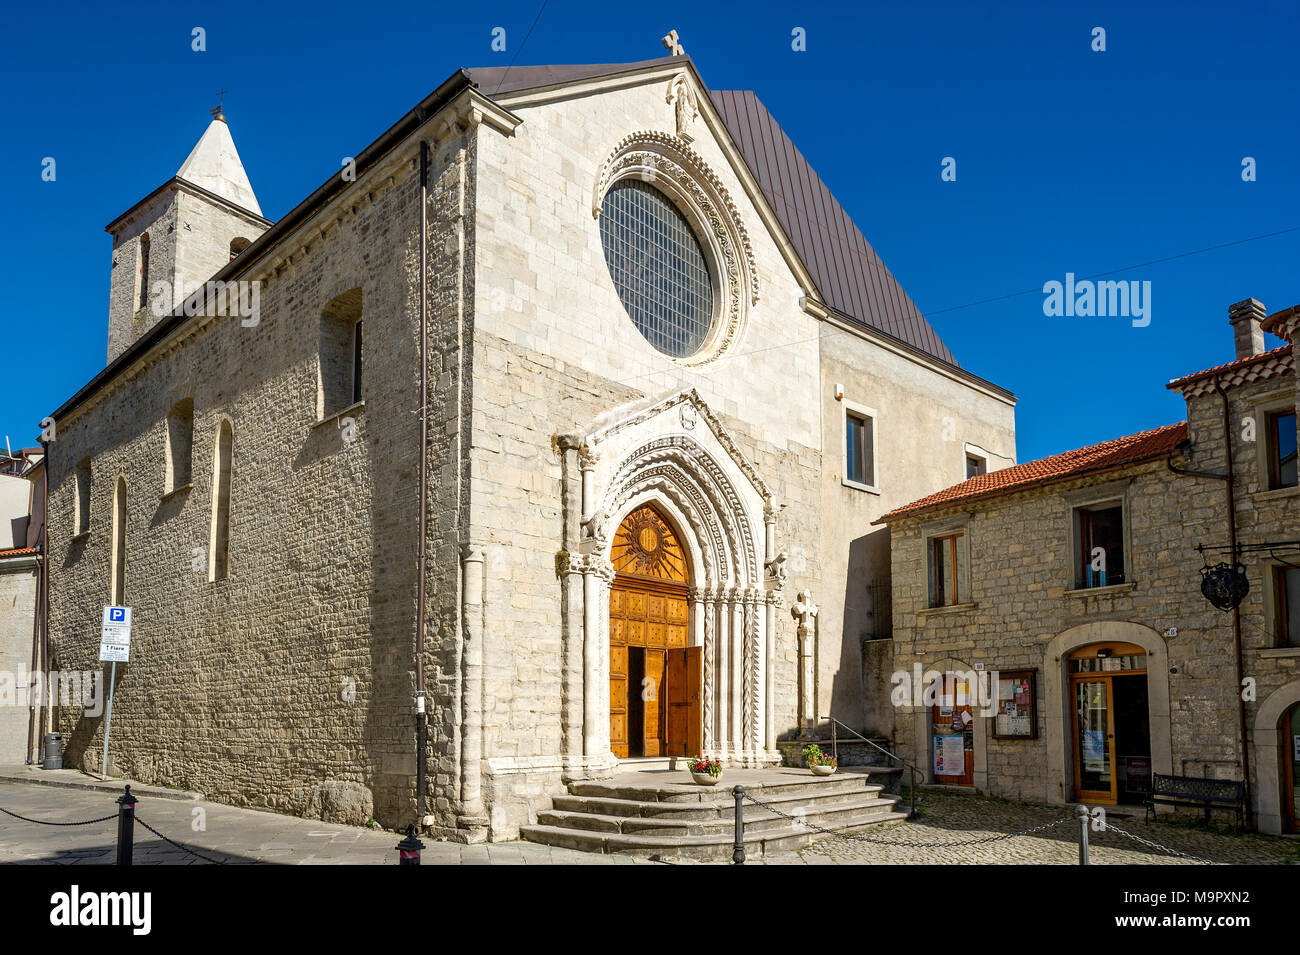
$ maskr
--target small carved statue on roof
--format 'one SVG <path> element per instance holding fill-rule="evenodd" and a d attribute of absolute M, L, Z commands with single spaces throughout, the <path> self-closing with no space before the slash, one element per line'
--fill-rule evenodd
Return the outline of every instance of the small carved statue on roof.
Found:
<path fill-rule="evenodd" d="M 677 136 L 687 142 L 691 142 L 693 138 L 690 128 L 699 113 L 694 91 L 685 74 L 677 74 L 670 82 L 665 101 L 675 108 L 676 130 Z"/>

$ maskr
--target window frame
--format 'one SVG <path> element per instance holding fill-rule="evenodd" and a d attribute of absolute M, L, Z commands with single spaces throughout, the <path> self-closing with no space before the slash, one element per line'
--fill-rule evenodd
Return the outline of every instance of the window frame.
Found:
<path fill-rule="evenodd" d="M 841 454 L 841 467 L 840 472 L 841 482 L 844 486 L 874 494 L 880 494 L 878 467 L 878 448 L 879 416 L 874 408 L 843 398 L 841 402 L 840 446 Z M 850 475 L 850 463 L 847 442 L 850 417 L 870 421 L 870 457 L 871 471 L 868 482 L 854 480 Z"/>
<path fill-rule="evenodd" d="M 1115 583 L 1107 582 L 1106 587 L 1131 587 L 1137 578 L 1133 552 L 1129 492 L 1131 480 L 1127 478 L 1105 484 L 1086 487 L 1062 495 L 1068 508 L 1066 512 L 1068 524 L 1065 572 L 1071 592 L 1084 593 L 1100 590 L 1100 586 L 1087 587 L 1080 560 L 1082 556 L 1079 510 L 1102 508 L 1109 505 L 1118 505 L 1121 510 L 1121 545 L 1123 549 L 1124 581 Z"/>
<path fill-rule="evenodd" d="M 989 461 L 988 457 L 966 449 L 964 452 L 966 477 L 965 480 L 970 480 L 975 477 L 984 475 L 988 473 L 988 465 Z M 970 464 L 972 460 L 979 461 L 979 471 L 974 475 L 969 474 Z"/>
<path fill-rule="evenodd" d="M 1288 637 L 1286 632 L 1293 617 L 1300 617 L 1300 605 L 1292 607 L 1288 601 L 1285 585 L 1285 578 L 1288 572 L 1300 575 L 1300 567 L 1282 563 L 1270 564 L 1267 579 L 1271 590 L 1267 604 L 1270 618 L 1268 629 L 1273 648 L 1288 650 L 1300 650 L 1300 638 L 1292 642 Z"/>
<path fill-rule="evenodd" d="M 1292 418 L 1292 428 L 1296 427 L 1300 420 L 1295 407 L 1285 406 L 1264 409 L 1260 412 L 1264 417 L 1264 442 L 1265 468 L 1262 474 L 1264 479 L 1263 483 L 1266 490 L 1282 490 L 1300 486 L 1300 472 L 1295 483 L 1281 484 L 1281 464 L 1279 440 L 1280 435 L 1279 420 L 1288 417 Z"/>
<path fill-rule="evenodd" d="M 971 524 L 969 516 L 964 515 L 959 518 L 940 521 L 922 528 L 925 552 L 924 562 L 926 585 L 923 612 L 934 612 L 975 606 L 973 591 L 972 555 L 970 542 Z M 936 555 L 940 543 L 952 540 L 955 546 L 953 577 L 956 592 L 954 601 L 936 604 L 938 575 Z"/>

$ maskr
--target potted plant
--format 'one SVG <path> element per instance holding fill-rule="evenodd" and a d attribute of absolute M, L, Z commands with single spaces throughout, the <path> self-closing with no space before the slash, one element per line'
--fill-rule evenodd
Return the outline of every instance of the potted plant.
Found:
<path fill-rule="evenodd" d="M 689 770 L 694 781 L 698 784 L 708 786 L 716 785 L 719 781 L 722 773 L 722 762 L 717 759 L 706 759 L 702 757 L 691 761 L 688 765 Z"/>
<path fill-rule="evenodd" d="M 801 751 L 806 766 L 811 770 L 814 775 L 823 776 L 833 775 L 837 768 L 837 758 L 830 754 L 823 753 L 819 746 L 815 744 L 810 744 Z"/>

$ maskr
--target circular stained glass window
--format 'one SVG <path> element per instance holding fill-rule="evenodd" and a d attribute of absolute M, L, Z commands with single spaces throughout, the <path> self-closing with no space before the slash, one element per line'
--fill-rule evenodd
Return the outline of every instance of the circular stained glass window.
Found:
<path fill-rule="evenodd" d="M 621 301 L 640 333 L 660 352 L 678 358 L 689 357 L 702 347 L 710 331 L 714 307 L 714 291 L 703 249 L 685 217 L 664 194 L 641 180 L 625 179 L 615 184 L 606 195 L 599 222 L 605 259 Z"/>

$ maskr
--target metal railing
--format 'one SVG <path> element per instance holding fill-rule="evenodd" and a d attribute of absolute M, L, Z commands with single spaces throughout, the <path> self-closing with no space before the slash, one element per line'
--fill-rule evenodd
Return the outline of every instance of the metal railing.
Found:
<path fill-rule="evenodd" d="M 909 803 L 908 822 L 917 819 L 916 802 L 916 796 L 918 785 L 917 778 L 920 772 L 914 764 L 859 733 L 830 715 L 824 717 L 830 721 L 832 733 L 832 754 L 835 758 L 838 766 L 838 728 L 842 728 L 855 737 L 873 747 L 891 759 L 896 760 L 901 764 L 901 768 L 906 768 L 910 771 L 909 790 Z"/>

